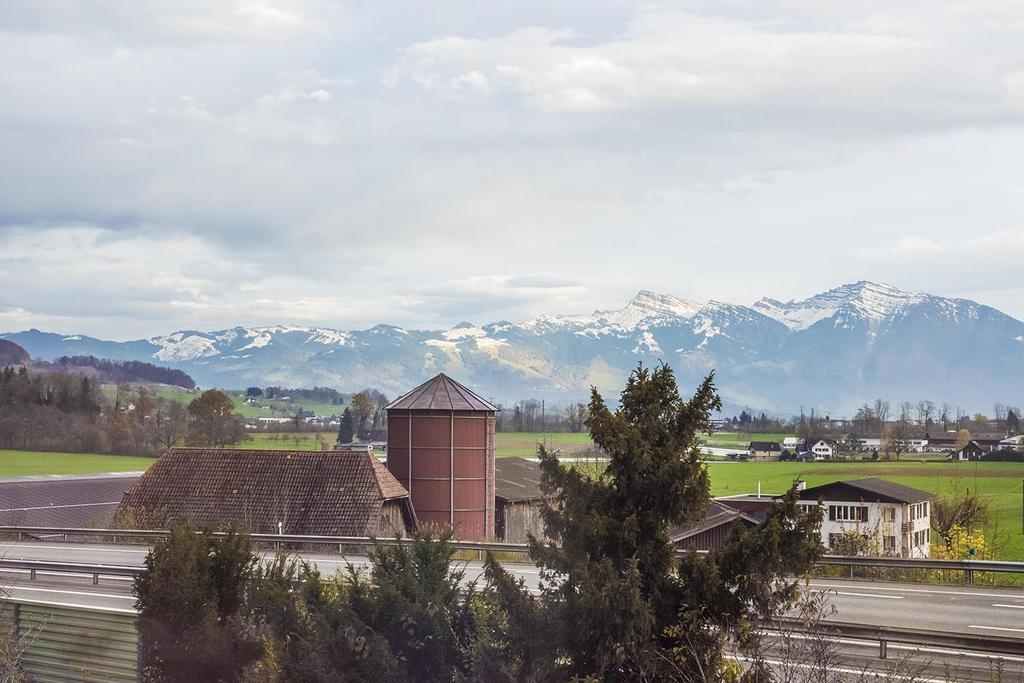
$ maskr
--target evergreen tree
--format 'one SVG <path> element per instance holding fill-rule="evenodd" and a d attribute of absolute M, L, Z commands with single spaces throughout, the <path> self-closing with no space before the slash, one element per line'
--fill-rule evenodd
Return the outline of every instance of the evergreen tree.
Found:
<path fill-rule="evenodd" d="M 343 411 L 340 423 L 338 438 L 338 443 L 352 443 L 355 433 L 355 418 L 351 409 L 347 406 Z"/>
<path fill-rule="evenodd" d="M 258 634 L 240 613 L 245 586 L 259 561 L 247 536 L 232 534 L 219 538 L 185 525 L 173 527 L 168 538 L 158 540 L 145 560 L 145 570 L 135 579 L 135 592 L 137 596 L 140 676 L 142 680 L 190 682 L 202 680 L 243 681 L 245 668 L 264 656 L 264 646 Z"/>
<path fill-rule="evenodd" d="M 669 525 L 697 523 L 705 514 L 709 496 L 708 472 L 700 457 L 699 434 L 710 430 L 710 413 L 721 405 L 710 375 L 688 402 L 680 398 L 672 370 L 663 364 L 652 371 L 640 366 L 630 377 L 614 412 L 594 389 L 586 422 L 595 444 L 610 457 L 600 475 L 561 466 L 554 454 L 539 448 L 543 489 L 550 498 L 543 511 L 547 534 L 561 544 L 531 541 L 531 553 L 542 571 L 541 596 L 533 598 L 492 559 L 488 560 L 487 579 L 507 622 L 505 670 L 515 677 L 598 678 L 609 680 L 664 679 L 668 680 L 715 679 L 723 664 L 722 654 L 727 638 L 753 632 L 748 628 L 757 616 L 770 614 L 795 598 L 795 586 L 777 580 L 785 573 L 801 574 L 809 570 L 820 551 L 816 518 L 798 512 L 795 488 L 771 513 L 766 524 L 755 532 L 736 528 L 723 550 L 676 561 L 668 533 Z"/>

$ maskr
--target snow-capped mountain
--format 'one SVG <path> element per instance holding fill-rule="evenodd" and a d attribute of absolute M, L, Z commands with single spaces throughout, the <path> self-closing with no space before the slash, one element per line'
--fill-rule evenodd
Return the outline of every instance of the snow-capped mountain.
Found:
<path fill-rule="evenodd" d="M 803 330 L 824 319 L 839 317 L 843 319 L 857 319 L 876 324 L 897 316 L 925 300 L 929 295 L 901 291 L 889 285 L 861 281 L 857 283 L 842 286 L 801 301 L 790 301 L 785 304 L 767 297 L 753 304 L 756 310 L 783 323 L 793 331 Z M 946 299 L 953 302 L 958 300 Z"/>
<path fill-rule="evenodd" d="M 715 368 L 723 397 L 731 404 L 780 411 L 814 407 L 834 415 L 852 411 L 858 405 L 879 396 L 895 401 L 929 399 L 982 410 L 997 401 L 1010 404 L 1024 401 L 1024 322 L 972 301 L 902 291 L 887 285 L 859 281 L 798 301 L 781 302 L 767 297 L 749 306 L 710 301 L 702 303 L 642 290 L 621 308 L 595 311 L 592 315 L 552 315 L 518 323 L 502 321 L 479 325 L 465 322 L 445 330 L 408 330 L 388 325 L 352 331 L 290 325 L 240 327 L 210 332 L 190 330 L 129 342 L 112 342 L 77 335 L 65 336 L 33 330 L 2 335 L 27 349 L 35 357 L 48 360 L 63 355 L 88 355 L 155 362 L 183 369 L 204 386 L 243 387 L 248 385 L 331 386 L 348 391 L 372 386 L 395 395 L 443 369 L 500 402 L 531 397 L 568 400 L 584 399 L 591 384 L 614 394 L 637 363 L 667 362 L 675 368 L 682 387 L 692 386 L 709 370 Z"/>

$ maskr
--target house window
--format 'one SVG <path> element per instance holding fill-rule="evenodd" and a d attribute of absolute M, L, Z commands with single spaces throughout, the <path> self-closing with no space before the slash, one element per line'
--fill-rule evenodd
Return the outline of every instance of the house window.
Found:
<path fill-rule="evenodd" d="M 829 505 L 829 521 L 853 521 L 868 522 L 868 511 L 866 506 Z"/>
<path fill-rule="evenodd" d="M 883 548 L 884 552 L 889 553 L 895 553 L 896 549 L 896 536 L 883 536 Z"/>
<path fill-rule="evenodd" d="M 883 510 L 883 514 L 885 521 L 891 522 L 895 522 L 896 518 L 896 512 L 895 508 L 886 508 Z"/>

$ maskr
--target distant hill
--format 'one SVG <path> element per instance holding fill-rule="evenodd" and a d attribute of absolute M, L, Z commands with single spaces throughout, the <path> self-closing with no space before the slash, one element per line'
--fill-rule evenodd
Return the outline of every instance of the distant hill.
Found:
<path fill-rule="evenodd" d="M 783 302 L 768 297 L 748 306 L 715 301 L 699 302 L 642 290 L 623 307 L 581 315 L 544 316 L 524 322 L 461 323 L 448 330 L 408 330 L 386 324 L 358 331 L 287 325 L 234 328 L 211 332 L 189 330 L 125 343 L 30 330 L 1 336 L 25 347 L 34 357 L 54 359 L 64 355 L 92 355 L 113 359 L 154 361 L 184 370 L 205 386 L 327 386 L 349 393 L 370 386 L 395 396 L 442 370 L 470 385 L 486 398 L 505 403 L 531 397 L 562 401 L 586 399 L 591 384 L 614 397 L 637 362 L 669 362 L 685 391 L 713 367 L 723 398 L 731 405 L 785 413 L 814 408 L 824 414 L 849 415 L 861 404 L 880 396 L 894 402 L 927 399 L 973 410 L 990 410 L 994 402 L 1014 405 L 1024 402 L 1024 322 L 977 302 L 905 291 L 886 285 L 863 281 L 839 287 L 803 300 Z"/>
<path fill-rule="evenodd" d="M 15 343 L 5 339 L 0 339 L 0 367 L 4 367 L 14 365 L 27 365 L 30 361 L 30 356 L 22 347 Z"/>
<path fill-rule="evenodd" d="M 141 361 L 113 361 L 92 356 L 63 356 L 50 363 L 39 364 L 50 368 L 73 372 L 93 371 L 88 373 L 103 383 L 115 384 L 124 383 L 139 383 L 162 384 L 191 389 L 196 387 L 195 381 L 186 373 L 179 369 L 164 367 Z"/>

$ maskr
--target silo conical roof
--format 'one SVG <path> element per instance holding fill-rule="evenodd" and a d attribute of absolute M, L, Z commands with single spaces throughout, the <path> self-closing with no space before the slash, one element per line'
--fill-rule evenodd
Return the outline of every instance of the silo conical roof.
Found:
<path fill-rule="evenodd" d="M 384 409 L 417 410 L 475 411 L 498 412 L 498 408 L 478 395 L 467 387 L 444 374 L 440 373 L 434 377 L 387 405 Z"/>

